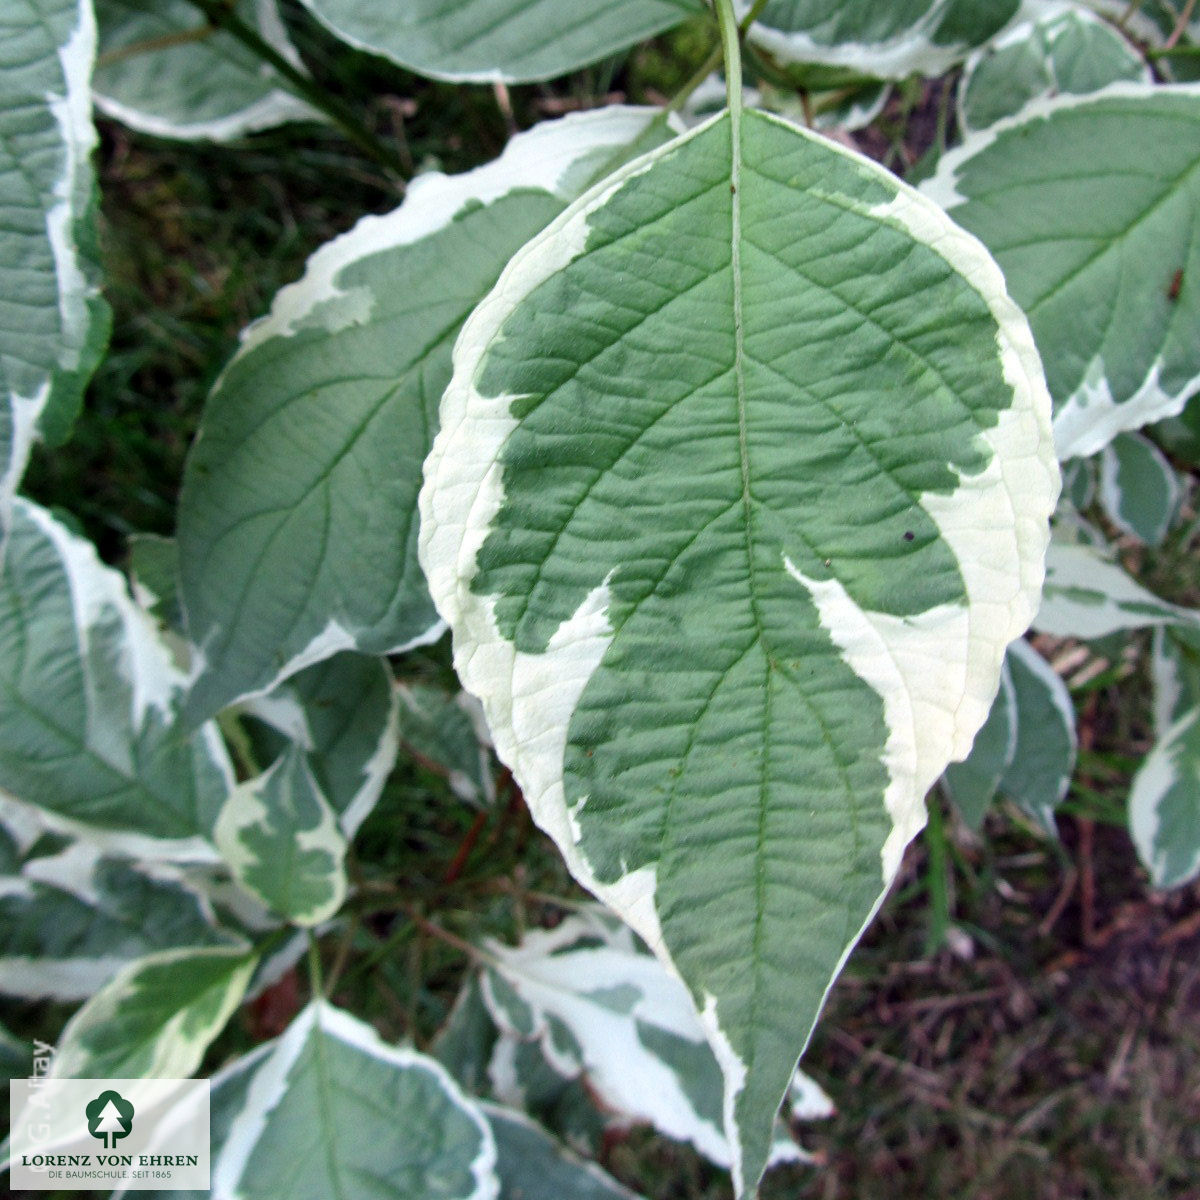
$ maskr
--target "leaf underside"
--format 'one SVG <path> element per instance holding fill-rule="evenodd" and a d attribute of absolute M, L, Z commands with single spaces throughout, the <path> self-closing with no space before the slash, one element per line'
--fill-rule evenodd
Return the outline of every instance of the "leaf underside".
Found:
<path fill-rule="evenodd" d="M 497 81 L 523 82 L 549 79 L 621 51 L 659 33 L 702 11 L 699 0 L 517 0 L 409 0 L 402 6 L 374 6 L 354 0 L 302 0 L 316 18 L 349 43 L 424 75 L 458 81 Z"/>

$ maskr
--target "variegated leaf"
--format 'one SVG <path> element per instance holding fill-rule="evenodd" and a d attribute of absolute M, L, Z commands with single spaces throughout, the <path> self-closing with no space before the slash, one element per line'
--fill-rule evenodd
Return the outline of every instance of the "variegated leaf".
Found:
<path fill-rule="evenodd" d="M 635 1194 L 618 1183 L 593 1163 L 586 1162 L 578 1158 L 522 1113 L 486 1102 L 481 1108 L 490 1125 L 497 1147 L 496 1173 L 500 1181 L 499 1200 L 641 1200 Z"/>
<path fill-rule="evenodd" d="M 312 774 L 302 750 L 292 746 L 262 775 L 237 785 L 217 819 L 214 833 L 216 844 L 238 883 L 275 913 L 298 925 L 310 927 L 330 918 L 340 907 L 346 895 L 345 857 L 347 846 L 335 813 Z"/>
<path fill-rule="evenodd" d="M 255 731 L 252 740 L 261 762 L 270 762 L 284 752 L 289 741 L 303 750 L 311 774 L 337 815 L 340 829 L 351 838 L 377 803 L 400 746 L 398 702 L 390 670 L 384 661 L 364 655 L 342 652 L 299 673 L 270 694 L 247 702 L 243 710 L 267 726 Z"/>
<path fill-rule="evenodd" d="M 1101 451 L 1099 462 L 1099 498 L 1109 519 L 1122 531 L 1151 546 L 1161 546 L 1175 519 L 1182 496 L 1182 488 L 1174 469 L 1162 453 L 1149 439 L 1136 434 L 1120 434 Z"/>
<path fill-rule="evenodd" d="M 548 122 L 513 139 L 499 160 L 461 176 L 425 175 L 412 182 L 405 203 L 387 216 L 367 218 L 313 255 L 301 280 L 278 293 L 268 316 L 247 330 L 240 349 L 213 388 L 186 472 L 179 516 L 181 588 L 189 635 L 199 648 L 199 667 L 189 702 L 196 718 L 206 717 L 237 698 L 266 694 L 285 678 L 344 649 L 388 654 L 436 639 L 442 633 L 416 558 L 416 502 L 421 466 L 436 428 L 438 400 L 449 379 L 451 347 L 464 318 L 488 290 L 511 255 L 640 136 L 656 145 L 669 131 L 652 110 L 616 107 Z"/>
<path fill-rule="evenodd" d="M 1059 637 L 1072 637 L 1086 640 L 1097 639 L 1119 631 L 1167 626 L 1178 636 L 1200 647 L 1200 612 L 1164 601 L 1136 582 L 1121 566 L 1105 556 L 1104 552 L 1088 545 L 1064 543 L 1056 540 L 1051 542 L 1046 559 L 1046 577 L 1041 606 L 1033 622 L 1034 629 Z"/>
<path fill-rule="evenodd" d="M 665 30 L 702 11 L 699 0 L 408 0 L 403 6 L 379 6 L 363 0 L 302 0 L 311 13 L 343 41 L 424 75 L 458 82 L 532 81 L 553 78 L 616 53 Z"/>
<path fill-rule="evenodd" d="M 491 741 L 476 699 L 465 692 L 452 695 L 434 686 L 417 684 L 400 684 L 399 689 L 400 738 L 405 750 L 426 766 L 445 777 L 456 796 L 477 807 L 487 807 L 495 802 L 495 769 L 491 752 Z"/>
<path fill-rule="evenodd" d="M 1165 732 L 1146 758 L 1134 778 L 1129 799 L 1131 832 L 1141 860 L 1148 870 L 1155 886 L 1165 888 L 1180 886 L 1200 876 L 1200 706 L 1188 712 Z"/>
<path fill-rule="evenodd" d="M 1074 707 L 1065 685 L 1045 660 L 1026 641 L 1018 640 L 1009 649 L 1007 660 L 1013 687 L 1016 722 L 1016 742 L 1013 753 L 999 784 L 999 790 L 1037 821 L 1053 837 L 1058 836 L 1053 813 L 1066 795 L 1075 764 L 1077 739 Z"/>
<path fill-rule="evenodd" d="M 884 5 L 874 0 L 768 0 L 750 31 L 751 40 L 783 62 L 817 63 L 853 68 L 863 74 L 898 80 L 914 73 L 940 75 L 975 48 L 1000 32 L 1019 12 L 1021 0 L 892 0 Z M 735 9 L 744 17 L 753 8 L 753 0 L 735 0 Z"/>
<path fill-rule="evenodd" d="M 1020 113 L 972 136 L 941 160 L 937 174 L 922 188 L 996 255 L 1014 298 L 1030 318 L 1055 404 L 1055 441 L 1060 458 L 1094 454 L 1118 434 L 1179 412 L 1200 384 L 1200 250 L 1198 188 L 1200 184 L 1200 86 L 1116 83 L 1093 95 L 1060 97 L 1031 103 Z"/>
<path fill-rule="evenodd" d="M 84 1000 L 100 989 L 118 970 L 134 960 L 161 949 L 227 944 L 238 940 L 216 929 L 213 916 L 200 896 L 175 877 L 156 878 L 148 869 L 102 855 L 87 843 L 77 843 L 58 855 L 29 859 L 19 873 L 0 879 L 0 992 L 31 999 Z"/>
<path fill-rule="evenodd" d="M 932 205 L 873 164 L 776 118 L 735 108 L 622 169 L 582 198 L 518 255 L 462 331 L 421 498 L 421 557 L 436 604 L 453 629 L 459 678 L 482 700 L 497 749 L 578 880 L 622 914 L 689 986 L 725 1075 L 722 1121 L 740 1190 L 749 1192 L 768 1157 L 773 1118 L 827 991 L 924 819 L 924 794 L 950 760 L 964 756 L 993 702 L 1005 646 L 1032 617 L 1058 478 L 1048 435 L 1048 400 L 1030 333 L 987 253 Z"/>
<path fill-rule="evenodd" d="M 183 624 L 178 595 L 178 547 L 173 539 L 154 534 L 139 533 L 130 537 L 128 544 L 128 568 L 133 593 L 140 607 L 158 621 L 165 629 L 177 632 L 182 630 Z"/>
<path fill-rule="evenodd" d="M 96 28 L 90 0 L 22 0 L 5 6 L 0 16 L 0 214 L 0 532 L 7 526 L 9 508 L 35 440 L 63 441 L 74 419 L 82 393 L 108 338 L 109 314 L 95 283 L 95 183 L 89 160 L 96 140 L 91 118 L 90 81 L 95 54 Z"/>
<path fill-rule="evenodd" d="M 209 1044 L 221 1031 L 241 1001 L 258 959 L 248 948 L 214 947 L 161 951 L 126 965 L 75 1014 L 60 1035 L 51 1073 L 60 1078 L 183 1078 L 195 1072 Z"/>
<path fill-rule="evenodd" d="M 223 1067 L 211 1077 L 209 1138 L 210 1162 L 214 1164 L 218 1161 L 232 1126 L 245 1107 L 248 1093 L 258 1068 L 272 1051 L 274 1043 L 265 1043 Z M 221 1200 L 210 1190 L 187 1192 L 177 1189 L 161 1192 L 150 1189 L 137 1188 L 135 1200 Z M 145 1148 L 150 1153 L 167 1152 L 181 1115 L 177 1111 L 156 1122 L 153 1141 Z M 129 1195 L 129 1190 L 122 1188 L 113 1193 L 111 1200 L 121 1200 Z M 182 1115 L 190 1113 L 190 1107 Z"/>
<path fill-rule="evenodd" d="M 1193 709 L 1200 707 L 1200 648 L 1180 644 L 1172 635 L 1169 626 L 1158 626 L 1153 631 L 1151 647 L 1151 675 L 1153 686 L 1153 719 L 1155 736 L 1160 740 L 1166 736 L 1168 730 Z"/>
<path fill-rule="evenodd" d="M 291 121 L 324 119 L 319 112 L 282 86 L 275 70 L 228 33 L 212 27 L 198 8 L 186 0 L 96 0 L 96 15 L 99 27 L 99 60 L 93 84 L 99 110 L 136 130 L 165 138 L 225 141 Z M 288 38 L 275 0 L 236 0 L 232 13 L 295 67 L 304 67 Z"/>
<path fill-rule="evenodd" d="M 231 1124 L 213 1170 L 213 1194 L 223 1200 L 276 1200 L 281 1176 L 288 1178 L 288 1194 L 295 1200 L 318 1200 L 369 1193 L 390 1200 L 497 1200 L 496 1147 L 489 1123 L 437 1062 L 414 1051 L 386 1045 L 371 1027 L 320 1000 L 310 1003 L 256 1068 L 242 1107 Z"/>
<path fill-rule="evenodd" d="M 972 55 L 965 66 L 958 93 L 959 124 L 963 131 L 978 131 L 1015 114 L 1030 101 L 1044 96 L 1089 94 L 1119 80 L 1149 82 L 1151 78 L 1147 63 L 1116 28 L 1078 5 L 1066 2 L 1041 4 L 1035 19 L 1020 22 L 991 44 Z"/>
<path fill-rule="evenodd" d="M 723 1133 L 723 1077 L 695 1008 L 682 983 L 636 943 L 630 929 L 598 910 L 585 910 L 550 931 L 532 931 L 516 949 L 489 942 L 485 950 L 491 963 L 482 978 L 483 1000 L 502 1033 L 493 1053 L 489 1074 L 495 1092 L 509 1103 L 530 1104 L 530 1083 L 555 1072 L 564 1080 L 581 1076 L 600 1102 L 620 1119 L 647 1121 L 665 1135 L 686 1141 L 719 1166 L 732 1166 L 735 1153 Z M 767 1161 L 803 1161 L 805 1155 L 786 1132 L 776 1126 Z M 821 1090 L 804 1076 L 798 1086 L 802 1095 L 812 1098 Z"/>
<path fill-rule="evenodd" d="M 36 806 L 46 820 L 80 831 L 124 854 L 212 860 L 217 856 L 210 842 L 213 822 L 233 783 L 232 768 L 215 726 L 209 723 L 187 736 L 176 725 L 178 703 L 185 681 L 149 617 L 132 603 L 121 576 L 100 562 L 91 544 L 70 533 L 43 509 L 20 499 L 14 507 L 7 551 L 0 574 L 0 787 L 22 802 Z"/>
<path fill-rule="evenodd" d="M 988 717 L 975 739 L 970 753 L 962 762 L 949 764 L 943 777 L 943 787 L 970 828 L 978 831 L 1007 771 L 1012 764 L 1017 745 L 1018 719 L 1012 677 L 1007 658 L 1000 682 L 1000 687 Z"/>

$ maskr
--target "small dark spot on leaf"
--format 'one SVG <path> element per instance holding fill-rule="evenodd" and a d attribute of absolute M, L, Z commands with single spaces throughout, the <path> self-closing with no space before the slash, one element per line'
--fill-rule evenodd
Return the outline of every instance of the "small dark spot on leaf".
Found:
<path fill-rule="evenodd" d="M 913 541 L 915 537 L 915 533 L 912 531 L 906 531 L 903 536 L 905 541 L 909 542 Z"/>
<path fill-rule="evenodd" d="M 1183 280 L 1183 269 L 1181 268 L 1176 270 L 1172 278 L 1167 291 L 1167 298 L 1172 302 L 1177 301 L 1181 293 Z"/>

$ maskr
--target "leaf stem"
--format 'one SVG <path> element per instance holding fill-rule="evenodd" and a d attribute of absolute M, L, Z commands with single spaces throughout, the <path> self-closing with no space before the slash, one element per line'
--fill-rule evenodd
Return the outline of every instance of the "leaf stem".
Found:
<path fill-rule="evenodd" d="M 679 111 L 690 97 L 711 74 L 720 66 L 724 56 L 723 46 L 717 44 L 703 63 L 671 99 L 666 107 L 665 112 L 670 113 Z"/>
<path fill-rule="evenodd" d="M 1160 48 L 1150 47 L 1145 50 L 1146 57 L 1153 60 L 1161 58 L 1180 57 L 1191 57 L 1200 56 L 1200 46 L 1187 44 Z"/>
<path fill-rule="evenodd" d="M 224 31 L 273 68 L 300 96 L 326 115 L 355 146 L 403 186 L 404 166 L 399 156 L 366 126 L 352 108 L 313 80 L 289 61 L 254 29 L 243 21 L 224 0 L 188 0 L 204 15 L 211 25 Z"/>
<path fill-rule="evenodd" d="M 744 37 L 752 24 L 760 16 L 769 0 L 755 0 L 755 2 L 741 22 L 739 26 L 739 32 L 740 36 Z"/>
<path fill-rule="evenodd" d="M 307 960 L 310 988 L 313 998 L 324 998 L 325 994 L 321 962 L 317 940 L 315 934 L 310 930 L 308 934 L 308 943 Z"/>
<path fill-rule="evenodd" d="M 742 105 L 741 32 L 733 8 L 732 0 L 714 0 L 721 36 L 725 70 L 727 96 L 732 122 L 735 128 L 739 123 Z"/>
<path fill-rule="evenodd" d="M 1172 32 L 1164 44 L 1164 50 L 1173 50 L 1179 42 L 1186 31 L 1196 6 L 1196 0 L 1188 0 L 1185 5 Z"/>
<path fill-rule="evenodd" d="M 925 841 L 928 855 L 927 872 L 927 882 L 930 910 L 925 949 L 926 954 L 934 954 L 945 942 L 950 920 L 950 909 L 947 879 L 947 840 L 940 800 L 935 796 L 930 796 L 927 802 L 928 818 Z"/>

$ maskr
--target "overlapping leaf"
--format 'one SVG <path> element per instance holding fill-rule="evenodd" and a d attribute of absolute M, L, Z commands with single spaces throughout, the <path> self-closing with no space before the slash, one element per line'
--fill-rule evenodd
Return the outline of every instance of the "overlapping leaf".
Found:
<path fill-rule="evenodd" d="M 372 1028 L 321 1001 L 314 1001 L 299 1015 L 262 1063 L 257 1065 L 242 1108 L 232 1122 L 213 1172 L 213 1193 L 221 1198 L 276 1198 L 281 1177 L 288 1178 L 289 1194 L 299 1200 L 370 1195 L 396 1200 L 496 1200 L 500 1191 L 495 1171 L 496 1147 L 488 1122 L 435 1061 L 413 1051 L 385 1045 Z"/>
<path fill-rule="evenodd" d="M 1074 768 L 1077 740 L 1074 708 L 1065 685 L 1045 660 L 1026 641 L 1016 641 L 1010 648 L 1007 661 L 1011 675 L 1016 718 L 1016 741 L 1011 762 L 1007 765 L 998 789 L 1035 819 L 1052 836 L 1057 836 L 1053 813 L 1065 797 Z"/>
<path fill-rule="evenodd" d="M 248 948 L 212 947 L 162 951 L 130 963 L 89 999 L 62 1030 L 51 1071 L 60 1078 L 184 1078 L 195 1072 L 209 1044 L 221 1031 L 243 998 L 258 958 Z"/>
<path fill-rule="evenodd" d="M 583 1162 L 521 1113 L 493 1104 L 485 1104 L 480 1107 L 489 1122 L 497 1147 L 496 1171 L 501 1185 L 499 1200 L 640 1200 L 636 1195 L 618 1183 L 593 1163 Z"/>
<path fill-rule="evenodd" d="M 400 737 L 406 751 L 427 767 L 445 776 L 452 790 L 463 800 L 478 807 L 486 807 L 494 802 L 496 789 L 489 735 L 475 699 L 462 691 L 454 696 L 430 685 L 411 684 L 399 686 Z"/>
<path fill-rule="evenodd" d="M 61 442 L 73 422 L 83 390 L 107 339 L 109 316 L 94 281 L 94 180 L 89 160 L 94 144 L 89 87 L 95 53 L 96 31 L 90 0 L 26 0 L 6 7 L 0 17 L 0 73 L 5 81 L 0 107 L 0 532 L 7 524 L 9 506 L 36 438 Z"/>
<path fill-rule="evenodd" d="M 1027 102 L 1043 96 L 1088 94 L 1120 80 L 1150 82 L 1149 68 L 1127 39 L 1111 25 L 1074 4 L 1051 4 L 1034 20 L 1022 22 L 968 60 L 959 86 L 958 105 L 960 127 L 965 131 L 980 131 L 1004 118 L 1015 115 Z"/>
<path fill-rule="evenodd" d="M 614 54 L 675 25 L 702 10 L 699 0 L 409 0 L 402 6 L 372 4 L 367 0 L 302 0 L 315 17 L 346 42 L 424 75 L 461 82 L 530 81 L 549 79 Z"/>
<path fill-rule="evenodd" d="M 60 854 L 30 860 L 21 872 L 0 879 L 0 992 L 27 998 L 86 999 L 108 982 L 117 971 L 135 959 L 162 949 L 229 943 L 232 939 L 218 931 L 202 899 L 176 879 L 157 878 L 133 864 L 102 856 L 82 842 Z"/>
<path fill-rule="evenodd" d="M 210 26 L 198 8 L 184 0 L 97 0 L 96 13 L 99 29 L 99 61 L 94 80 L 96 102 L 101 111 L 135 129 L 161 137 L 224 141 L 290 121 L 322 119 L 317 111 L 281 86 L 276 71 L 227 33 Z M 232 12 L 295 66 L 302 64 L 288 39 L 275 0 L 238 0 Z"/>
<path fill-rule="evenodd" d="M 999 690 L 988 717 L 976 737 L 969 755 L 961 762 L 949 764 L 943 778 L 944 788 L 969 826 L 975 830 L 979 829 L 1007 771 L 1011 765 L 1016 750 L 1018 717 L 1011 673 L 1006 659 Z"/>
<path fill-rule="evenodd" d="M 1121 530 L 1150 546 L 1161 546 L 1176 516 L 1182 494 L 1181 485 L 1173 467 L 1150 440 L 1137 434 L 1120 434 L 1100 452 L 1099 497 L 1109 518 Z"/>
<path fill-rule="evenodd" d="M 68 827 L 84 829 L 127 854 L 215 860 L 210 840 L 213 823 L 234 780 L 226 752 L 212 723 L 187 736 L 176 727 L 177 705 L 185 681 L 150 619 L 131 602 L 121 575 L 100 563 L 91 544 L 71 534 L 41 508 L 19 499 L 14 506 L 6 556 L 0 568 L 0 788 Z"/>
<path fill-rule="evenodd" d="M 668 1136 L 687 1141 L 712 1161 L 729 1168 L 735 1155 L 722 1130 L 723 1085 L 721 1071 L 685 986 L 636 943 L 630 930 L 601 910 L 585 910 L 550 931 L 534 931 L 516 949 L 489 943 L 486 951 L 492 962 L 482 977 L 482 998 L 501 1032 L 492 1053 L 488 1076 L 497 1095 L 508 1103 L 540 1106 L 538 1096 L 563 1087 L 563 1081 L 579 1078 L 618 1121 L 646 1121 Z M 786 1131 L 776 1128 L 769 1161 L 804 1161 L 805 1155 Z M 810 1080 L 800 1075 L 799 1090 L 807 1101 L 824 1093 Z"/>
<path fill-rule="evenodd" d="M 964 58 L 970 50 L 999 33 L 1020 10 L 1020 0 L 893 0 L 885 5 L 872 0 L 769 0 L 750 32 L 751 40 L 784 62 L 817 63 L 851 67 L 865 74 L 899 79 L 915 72 L 937 75 Z M 735 9 L 744 16 L 752 8 L 753 0 L 735 0 Z"/>
<path fill-rule="evenodd" d="M 499 160 L 460 177 L 428 174 L 413 182 L 404 205 L 385 217 L 369 217 L 313 255 L 303 279 L 278 293 L 270 315 L 252 327 L 210 396 L 199 437 L 188 463 L 179 517 L 182 594 L 190 637 L 199 645 L 203 663 L 190 700 L 195 717 L 206 716 L 239 697 L 264 694 L 293 673 L 345 649 L 384 654 L 436 638 L 441 631 L 416 558 L 416 501 L 422 463 L 436 427 L 438 400 L 450 376 L 450 350 L 462 321 L 493 283 L 511 254 L 564 207 L 612 157 L 646 133 L 656 115 L 652 111 L 611 108 L 542 125 L 512 140 Z"/>
<path fill-rule="evenodd" d="M 1119 631 L 1145 628 L 1170 627 L 1178 637 L 1200 646 L 1200 612 L 1164 601 L 1133 580 L 1122 567 L 1093 547 L 1053 541 L 1049 548 L 1046 561 L 1046 579 L 1041 605 L 1033 622 L 1034 629 L 1060 637 L 1098 639 Z"/>
<path fill-rule="evenodd" d="M 237 882 L 277 914 L 300 926 L 313 926 L 329 918 L 340 906 L 346 895 L 345 855 L 348 848 L 334 811 L 309 768 L 302 749 L 292 746 L 264 774 L 236 786 L 217 820 L 213 837 Z"/>
<path fill-rule="evenodd" d="M 398 750 L 398 705 L 391 674 L 385 662 L 365 655 L 344 652 L 304 670 L 269 695 L 247 702 L 245 711 L 265 724 L 251 734 L 254 749 L 261 762 L 270 762 L 286 751 L 289 743 L 301 749 L 317 786 L 336 813 L 341 832 L 351 838 L 378 801 Z"/>
<path fill-rule="evenodd" d="M 1193 708 L 1168 729 L 1150 752 L 1135 776 L 1130 793 L 1130 827 L 1140 857 L 1149 870 L 1154 886 L 1167 888 L 1182 885 L 1200 875 L 1200 708 Z"/>
<path fill-rule="evenodd" d="M 688 983 L 726 1077 L 722 1119 L 740 1189 L 751 1189 L 767 1158 L 773 1117 L 827 989 L 924 819 L 923 795 L 951 759 L 965 755 L 992 702 L 1005 646 L 1031 618 L 1057 480 L 1047 433 L 1048 402 L 1029 331 L 986 253 L 931 205 L 870 164 L 764 114 L 734 111 L 635 162 L 582 199 L 518 255 L 462 333 L 422 496 L 422 558 L 436 602 L 453 629 L 459 676 L 483 701 L 497 749 L 578 879 L 626 917 Z"/>
<path fill-rule="evenodd" d="M 1011 293 L 1030 318 L 1055 404 L 1055 440 L 1060 458 L 1096 453 L 1117 434 L 1179 412 L 1200 385 L 1200 201 L 1200 86 L 1118 83 L 1090 96 L 1059 98 L 1029 105 L 1017 116 L 970 137 L 941 161 L 937 174 L 923 189 L 988 246 L 1002 267 Z"/>

